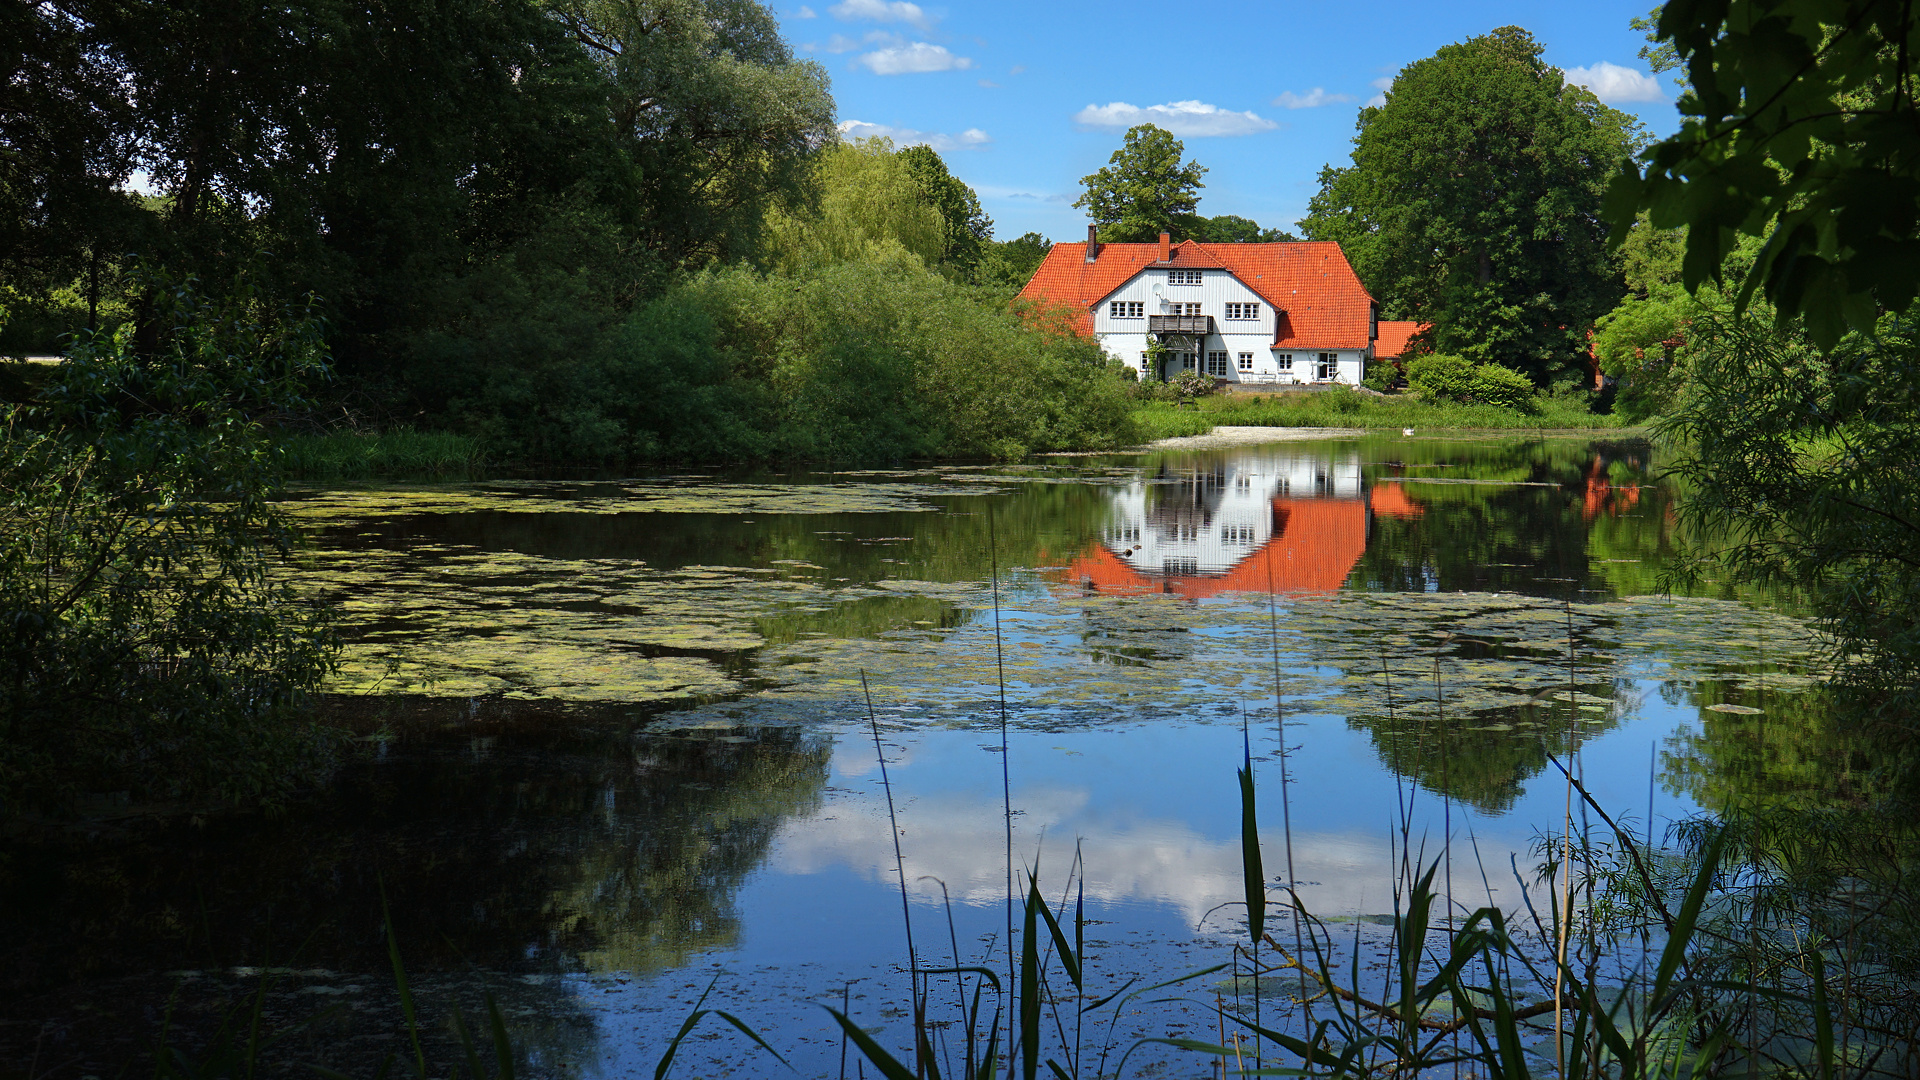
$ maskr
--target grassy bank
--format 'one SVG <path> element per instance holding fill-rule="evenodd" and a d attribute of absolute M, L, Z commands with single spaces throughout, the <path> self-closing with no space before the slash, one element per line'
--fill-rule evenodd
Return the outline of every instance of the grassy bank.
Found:
<path fill-rule="evenodd" d="M 480 468 L 485 458 L 478 439 L 448 432 L 420 432 L 403 428 L 375 434 L 350 432 L 288 436 L 282 443 L 285 467 L 289 476 L 306 480 L 356 479 L 374 477 L 418 475 L 442 476 L 471 474 Z"/>
<path fill-rule="evenodd" d="M 1159 401 L 1139 403 L 1131 415 L 1144 441 L 1206 433 L 1215 426 L 1324 427 L 1399 429 L 1467 428 L 1532 430 L 1545 429 L 1609 429 L 1627 426 L 1618 416 L 1591 413 L 1584 398 L 1536 398 L 1533 413 L 1484 404 L 1428 403 L 1412 395 L 1382 396 L 1354 391 L 1330 390 L 1268 395 L 1225 395 L 1202 398 L 1185 408 Z"/>

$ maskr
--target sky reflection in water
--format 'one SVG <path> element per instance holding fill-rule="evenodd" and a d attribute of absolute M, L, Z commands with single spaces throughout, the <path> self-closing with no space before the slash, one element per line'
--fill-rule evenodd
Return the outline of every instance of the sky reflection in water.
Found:
<path fill-rule="evenodd" d="M 1007 671 L 1015 866 L 1039 862 L 1043 888 L 1065 889 L 1079 847 L 1097 985 L 1218 961 L 1241 895 L 1237 789 L 1242 716 L 1249 717 L 1268 874 L 1285 879 L 1287 845 L 1274 720 L 1275 665 L 1287 701 L 1293 877 L 1315 913 L 1344 917 L 1389 911 L 1398 807 L 1410 799 L 1412 841 L 1437 854 L 1451 826 L 1455 898 L 1514 904 L 1535 833 L 1558 828 L 1566 793 L 1547 759 L 1576 749 L 1595 797 L 1638 824 L 1685 814 L 1714 764 L 1656 759 L 1674 732 L 1735 721 L 1810 684 L 1797 625 L 1724 598 L 1653 598 L 1672 529 L 1640 444 L 1394 439 L 1308 443 L 999 469 L 898 470 L 828 476 L 493 484 L 320 493 L 299 503 L 320 541 L 308 571 L 361 625 L 339 688 L 406 704 L 393 748 L 448 799 L 326 800 L 295 825 L 243 826 L 187 842 L 203 864 L 242 865 L 295 829 L 328 830 L 427 911 L 475 910 L 473 943 L 416 961 L 429 972 L 474 963 L 523 989 L 528 1017 L 591 1016 L 593 1037 L 533 1037 L 534 1056 L 559 1072 L 590 1062 L 643 1072 L 713 974 L 715 996 L 820 1075 L 836 1070 L 838 1049 L 814 1003 L 850 994 L 863 1022 L 899 1027 L 904 947 L 891 840 L 859 684 L 867 674 L 883 728 L 919 942 L 950 960 L 940 882 L 954 904 L 960 960 L 977 962 L 1004 928 L 1005 853 L 997 678 Z M 194 950 L 127 930 L 140 945 L 74 965 L 81 979 L 205 965 Z M 280 883 L 215 880 L 212 903 L 233 919 L 316 885 L 290 870 Z M 325 952 L 332 984 L 381 964 L 358 922 Z M 724 1038 L 689 1050 L 688 1075 L 756 1074 L 741 1045 Z M 373 874 L 335 875 L 320 890 L 365 923 Z M 185 857 L 163 846 L 138 857 L 160 878 Z M 416 943 L 447 929 L 430 919 L 403 932 Z M 513 858 L 485 849 L 488 835 L 512 836 Z M 460 872 L 412 873 L 423 857 Z M 374 785 L 396 766 L 362 766 Z"/>

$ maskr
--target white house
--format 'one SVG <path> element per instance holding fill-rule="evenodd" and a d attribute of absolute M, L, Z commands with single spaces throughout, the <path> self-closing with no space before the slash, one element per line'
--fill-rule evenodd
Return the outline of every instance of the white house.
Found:
<path fill-rule="evenodd" d="M 1087 243 L 1055 244 L 1020 295 L 1025 300 L 1069 309 L 1081 331 L 1096 338 L 1107 352 L 1149 378 L 1165 378 L 1194 367 L 1221 381 L 1270 384 L 1361 382 L 1377 336 L 1377 306 L 1358 280 L 1336 242 L 1173 244 L 1164 232 L 1157 244 L 1101 244 L 1090 227 Z M 1157 341 L 1165 351 L 1160 365 L 1149 361 L 1149 345 Z"/>

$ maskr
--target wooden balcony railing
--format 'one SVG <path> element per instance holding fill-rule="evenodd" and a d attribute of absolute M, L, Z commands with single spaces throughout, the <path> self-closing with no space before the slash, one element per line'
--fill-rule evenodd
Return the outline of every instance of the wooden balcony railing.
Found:
<path fill-rule="evenodd" d="M 1214 333 L 1212 316 L 1198 316 L 1150 315 L 1148 319 L 1148 333 L 1168 333 L 1206 336 Z"/>

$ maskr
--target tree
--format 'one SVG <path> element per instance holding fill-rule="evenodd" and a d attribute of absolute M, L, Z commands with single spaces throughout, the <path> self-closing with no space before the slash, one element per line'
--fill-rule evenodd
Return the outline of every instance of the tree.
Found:
<path fill-rule="evenodd" d="M 1297 236 L 1277 228 L 1263 228 L 1251 219 L 1237 215 L 1220 215 L 1213 217 L 1199 219 L 1193 238 L 1202 242 L 1221 243 L 1264 243 L 1297 241 Z"/>
<path fill-rule="evenodd" d="M 1001 242 L 988 241 L 975 275 L 975 282 L 1011 294 L 1016 293 L 1026 285 L 1045 258 L 1052 245 L 1051 241 L 1034 232 L 1028 232 L 1012 240 Z"/>
<path fill-rule="evenodd" d="M 890 139 L 870 138 L 835 145 L 818 154 L 813 180 L 817 190 L 811 207 L 772 211 L 768 219 L 768 262 L 783 273 L 792 274 L 872 257 L 891 244 L 920 257 L 930 267 L 938 265 L 947 249 L 949 224 L 914 176 L 910 159 L 895 152 Z"/>
<path fill-rule="evenodd" d="M 1126 132 L 1123 147 L 1112 154 L 1108 165 L 1081 180 L 1085 193 L 1072 205 L 1088 210 L 1103 242 L 1152 242 L 1163 232 L 1169 232 L 1176 241 L 1192 237 L 1202 221 L 1196 214 L 1205 167 L 1190 161 L 1183 163 L 1184 145 L 1167 131 L 1153 125 L 1139 125 Z"/>
<path fill-rule="evenodd" d="M 1678 103 L 1684 117 L 1679 131 L 1644 151 L 1644 169 L 1625 163 L 1608 205 L 1617 234 L 1624 234 L 1642 208 L 1660 228 L 1688 226 L 1684 276 L 1689 291 L 1708 280 L 1724 280 L 1726 259 L 1741 234 L 1765 238 L 1737 295 L 1742 307 L 1757 292 L 1765 296 L 1783 321 L 1803 316 L 1816 344 L 1831 349 L 1849 327 L 1872 334 L 1883 311 L 1905 309 L 1920 290 L 1920 110 L 1912 59 L 1920 53 L 1920 11 L 1893 0 L 1758 0 L 1736 5 L 1676 1 L 1662 8 L 1654 35 L 1656 49 L 1668 45 L 1687 68 L 1690 86 Z"/>
<path fill-rule="evenodd" d="M 294 529 L 276 502 L 279 469 L 266 419 L 295 407 L 307 380 L 324 374 L 324 350 L 310 311 L 278 316 L 244 291 L 217 305 L 182 287 L 155 279 L 149 288 L 167 331 L 156 354 L 135 353 L 129 331 L 84 335 L 36 404 L 0 413 L 0 672 L 0 818 L 34 810 L 61 810 L 77 794 L 119 792 L 137 800 L 271 802 L 325 774 L 334 743 L 301 708 L 305 697 L 333 667 L 338 651 L 328 613 L 296 593 L 275 571 L 289 552 Z"/>
<path fill-rule="evenodd" d="M 984 245 L 991 241 L 993 221 L 984 213 L 974 190 L 953 176 L 937 152 L 923 144 L 898 151 L 909 175 L 920 191 L 922 199 L 937 211 L 943 223 L 944 241 L 942 260 L 961 278 L 970 277 L 980 260 Z"/>
<path fill-rule="evenodd" d="M 1446 47 L 1400 71 L 1382 107 L 1361 110 L 1350 168 L 1327 167 L 1301 227 L 1310 239 L 1339 241 L 1363 281 L 1391 317 L 1435 323 L 1435 350 L 1516 368 L 1540 383 L 1583 366 L 1587 330 L 1621 295 L 1620 277 L 1606 249 L 1601 202 L 1609 177 L 1636 147 L 1638 125 L 1539 59 L 1543 48 L 1522 28 L 1507 27 Z"/>
<path fill-rule="evenodd" d="M 834 106 L 825 69 L 811 60 L 796 60 L 770 9 L 754 0 L 561 0 L 553 12 L 604 72 L 608 85 L 607 106 L 638 179 L 641 203 L 634 208 L 650 245 L 673 262 L 693 267 L 744 256 L 754 251 L 764 211 L 801 198 L 814 151 L 835 142 Z"/>

